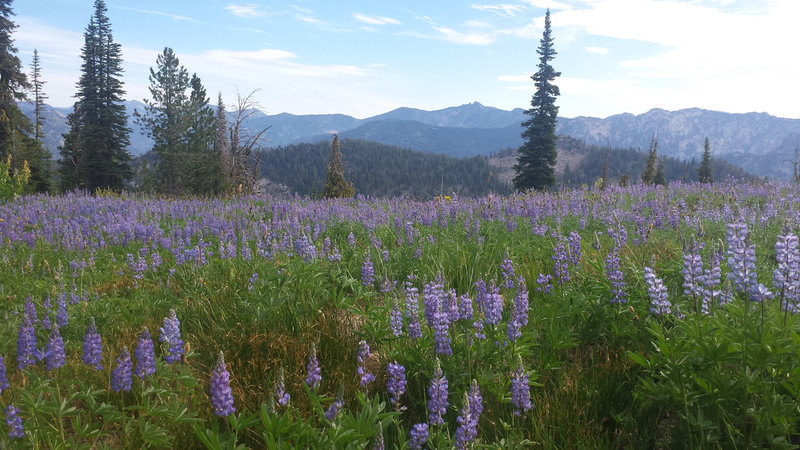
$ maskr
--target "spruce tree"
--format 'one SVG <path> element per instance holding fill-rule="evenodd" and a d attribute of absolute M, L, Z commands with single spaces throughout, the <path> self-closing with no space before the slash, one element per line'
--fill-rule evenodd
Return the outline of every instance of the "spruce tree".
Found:
<path fill-rule="evenodd" d="M 206 91 L 199 77 L 194 73 L 190 81 L 191 91 L 186 111 L 185 119 L 189 125 L 186 134 L 186 163 L 183 168 L 186 189 L 191 193 L 200 194 L 212 194 L 221 192 L 222 180 L 221 163 L 214 149 L 216 138 L 216 119 L 214 111 L 210 106 Z"/>
<path fill-rule="evenodd" d="M 122 69 L 121 46 L 113 40 L 110 21 L 106 14 L 107 8 L 103 0 L 95 0 L 93 13 L 84 34 L 84 45 L 81 56 L 83 60 L 74 109 L 67 119 L 71 129 L 64 136 L 64 143 L 60 149 L 62 159 L 60 169 L 63 189 L 82 188 L 91 191 L 98 189 L 110 189 L 118 191 L 124 187 L 125 181 L 132 177 L 128 150 L 130 130 L 127 125 L 127 115 L 123 101 L 124 90 L 121 79 Z"/>
<path fill-rule="evenodd" d="M 230 144 L 228 138 L 228 126 L 225 107 L 221 93 L 218 93 L 218 101 L 216 110 L 214 151 L 219 161 L 221 173 L 221 189 L 225 190 L 230 187 L 230 176 L 232 168 L 230 149 Z"/>
<path fill-rule="evenodd" d="M 524 143 L 519 149 L 519 154 L 517 162 L 514 167 L 515 175 L 513 182 L 515 189 L 522 191 L 530 189 L 543 190 L 555 185 L 556 179 L 554 171 L 557 155 L 555 130 L 558 111 L 555 100 L 560 93 L 558 86 L 552 83 L 561 73 L 554 70 L 550 63 L 556 55 L 551 34 L 550 12 L 548 8 L 545 17 L 545 26 L 543 35 L 537 52 L 540 57 L 537 72 L 531 77 L 535 83 L 536 90 L 531 101 L 531 108 L 524 112 L 530 117 L 522 125 L 527 128 L 523 133 Z"/>
<path fill-rule="evenodd" d="M 351 198 L 354 194 L 354 187 L 345 180 L 342 162 L 342 154 L 338 135 L 334 135 L 331 145 L 331 153 L 329 163 L 327 167 L 327 175 L 324 189 L 322 195 L 323 198 Z"/>
<path fill-rule="evenodd" d="M 664 162 L 663 160 L 659 160 L 656 169 L 653 181 L 654 184 L 664 186 L 666 185 L 666 176 Z"/>
<path fill-rule="evenodd" d="M 658 160 L 657 150 L 658 142 L 657 133 L 653 138 L 648 152 L 648 156 L 643 174 L 642 173 L 641 179 L 644 184 L 652 184 L 655 182 Z"/>
<path fill-rule="evenodd" d="M 714 183 L 713 174 L 713 170 L 711 154 L 709 141 L 707 137 L 705 139 L 703 156 L 702 157 L 701 163 L 698 169 L 698 178 L 701 183 Z"/>
<path fill-rule="evenodd" d="M 34 138 L 42 143 L 43 137 L 43 125 L 44 101 L 48 98 L 44 92 L 43 87 L 46 82 L 42 78 L 40 60 L 37 49 L 34 50 L 31 75 L 32 81 L 34 112 Z"/>
<path fill-rule="evenodd" d="M 172 48 L 166 47 L 156 60 L 157 69 L 150 68 L 150 92 L 152 100 L 145 99 L 145 115 L 136 114 L 136 120 L 154 141 L 152 150 L 158 156 L 157 174 L 161 184 L 160 190 L 167 193 L 177 193 L 182 187 L 184 182 L 179 171 L 179 165 L 185 160 L 183 154 L 186 134 L 189 126 L 186 116 L 188 100 L 186 92 L 190 85 L 188 72 L 180 63 Z"/>
<path fill-rule="evenodd" d="M 30 175 L 24 192 L 44 192 L 50 188 L 50 179 L 48 167 L 49 156 L 42 144 L 31 136 L 35 134 L 33 126 L 28 118 L 24 116 L 16 102 L 26 99 L 25 90 L 31 88 L 13 42 L 12 33 L 18 26 L 10 19 L 14 14 L 11 6 L 12 0 L 0 0 L 0 160 L 6 162 L 11 155 L 11 170 L 17 172 L 29 170 Z"/>

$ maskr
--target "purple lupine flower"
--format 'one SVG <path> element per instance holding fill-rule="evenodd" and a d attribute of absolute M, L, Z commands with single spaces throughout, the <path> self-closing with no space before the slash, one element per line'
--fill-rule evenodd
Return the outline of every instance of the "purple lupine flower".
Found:
<path fill-rule="evenodd" d="M 132 361 L 127 346 L 125 346 L 122 351 L 119 357 L 116 358 L 116 366 L 113 370 L 111 380 L 111 389 L 116 392 L 125 391 L 130 391 L 132 384 Z"/>
<path fill-rule="evenodd" d="M 778 290 L 781 298 L 781 310 L 797 313 L 800 301 L 800 254 L 798 251 L 798 237 L 788 231 L 781 235 L 778 235 L 775 247 L 776 253 L 776 259 L 778 263 L 778 268 L 773 271 L 773 284 L 775 289 Z"/>
<path fill-rule="evenodd" d="M 688 252 L 684 252 L 683 257 L 683 265 L 682 272 L 684 279 L 682 285 L 684 289 L 684 295 L 697 299 L 702 295 L 703 273 L 703 262 L 699 253 L 699 249 L 696 243 L 692 243 Z"/>
<path fill-rule="evenodd" d="M 57 305 L 56 322 L 59 327 L 64 327 L 68 325 L 68 318 L 67 307 L 65 299 L 63 295 L 57 299 Z"/>
<path fill-rule="evenodd" d="M 485 298 L 484 308 L 485 322 L 491 325 L 496 325 L 502 320 L 503 303 L 503 299 L 500 294 L 499 287 L 496 286 L 493 279 L 490 283 L 488 292 Z"/>
<path fill-rule="evenodd" d="M 481 415 L 483 411 L 482 396 L 478 385 L 477 380 L 473 379 L 471 385 L 469 392 L 470 408 L 475 425 L 476 426 Z"/>
<path fill-rule="evenodd" d="M 9 404 L 4 411 L 6 418 L 6 422 L 10 429 L 8 435 L 9 439 L 15 439 L 22 438 L 25 436 L 21 418 L 19 415 L 19 409 L 15 406 Z"/>
<path fill-rule="evenodd" d="M 624 304 L 626 301 L 626 293 L 624 290 L 625 284 L 621 270 L 619 256 L 617 248 L 614 248 L 608 255 L 606 261 L 606 274 L 611 284 L 611 289 L 613 296 L 610 302 L 613 304 Z"/>
<path fill-rule="evenodd" d="M 52 327 L 51 333 L 48 342 L 46 346 L 45 357 L 46 370 L 50 371 L 61 367 L 66 364 L 64 344 L 62 337 L 60 335 L 58 325 Z"/>
<path fill-rule="evenodd" d="M 35 305 L 32 300 L 31 296 L 27 296 L 24 307 L 25 315 L 29 320 L 31 324 L 36 324 L 38 321 L 38 316 Z M 45 314 L 46 316 L 46 311 Z"/>
<path fill-rule="evenodd" d="M 151 269 L 152 271 L 156 271 L 158 267 L 162 266 L 162 259 L 159 253 L 155 251 L 154 250 L 151 254 Z"/>
<path fill-rule="evenodd" d="M 343 387 L 340 386 L 334 401 L 326 411 L 323 416 L 329 421 L 333 421 L 337 416 L 339 411 L 345 407 Z"/>
<path fill-rule="evenodd" d="M 481 279 L 477 279 L 479 280 L 474 283 L 476 290 L 476 305 L 479 313 L 483 313 L 485 308 L 486 298 L 488 294 L 487 284 Z"/>
<path fill-rule="evenodd" d="M 403 314 L 400 308 L 399 301 L 396 297 L 393 303 L 393 307 L 390 313 L 390 328 L 394 336 L 397 337 L 401 336 L 403 332 Z"/>
<path fill-rule="evenodd" d="M 138 335 L 137 345 L 134 351 L 134 355 L 137 361 L 137 363 L 134 374 L 141 379 L 156 373 L 154 346 L 151 336 L 147 327 L 144 327 L 139 336 Z"/>
<path fill-rule="evenodd" d="M 406 392 L 406 386 L 405 367 L 394 362 L 388 364 L 387 369 L 388 378 L 387 383 L 387 391 L 390 395 L 390 403 L 393 405 L 398 406 L 400 397 Z"/>
<path fill-rule="evenodd" d="M 511 381 L 511 401 L 514 407 L 514 415 L 520 416 L 519 415 L 526 412 L 534 407 L 533 406 L 530 400 L 530 389 L 528 376 L 524 369 L 521 356 L 518 355 L 518 362 L 517 369 L 512 372 Z"/>
<path fill-rule="evenodd" d="M 409 319 L 409 337 L 416 340 L 422 336 L 421 327 L 419 320 L 419 296 L 418 289 L 413 284 L 412 280 L 413 275 L 409 275 L 409 279 L 405 283 L 405 301 L 406 315 Z"/>
<path fill-rule="evenodd" d="M 5 390 L 7 390 L 10 386 L 7 377 L 5 364 L 4 357 L 0 356 L 0 395 Z"/>
<path fill-rule="evenodd" d="M 650 309 L 651 313 L 662 316 L 670 314 L 672 305 L 668 299 L 667 290 L 661 279 L 656 277 L 655 272 L 649 267 L 644 267 L 644 279 L 648 287 L 648 293 L 651 300 L 651 305 Z"/>
<path fill-rule="evenodd" d="M 373 286 L 375 282 L 374 266 L 370 256 L 368 252 L 361 269 L 362 281 L 362 285 L 367 286 Z"/>
<path fill-rule="evenodd" d="M 226 368 L 223 351 L 222 353 L 220 350 L 217 361 L 210 378 L 210 386 L 209 391 L 210 401 L 216 415 L 220 417 L 226 417 L 236 411 L 233 402 L 233 398 L 230 386 L 230 375 Z"/>
<path fill-rule="evenodd" d="M 412 428 L 409 433 L 409 442 L 408 444 L 410 449 L 416 449 L 416 450 L 424 448 L 428 438 L 428 423 L 416 423 Z"/>
<path fill-rule="evenodd" d="M 429 327 L 434 327 L 434 316 L 439 310 L 443 302 L 444 292 L 443 284 L 437 279 L 437 281 L 426 283 L 423 289 L 423 294 L 424 313 Z"/>
<path fill-rule="evenodd" d="M 383 428 L 378 421 L 378 429 L 377 427 L 376 435 L 372 449 L 373 450 L 385 450 L 385 446 L 383 432 Z"/>
<path fill-rule="evenodd" d="M 521 274 L 516 280 L 517 289 L 514 301 L 515 312 L 514 313 L 514 319 L 519 322 L 521 326 L 526 326 L 528 323 L 529 301 L 528 291 L 524 277 Z"/>
<path fill-rule="evenodd" d="M 720 268 L 721 253 L 713 252 L 709 263 L 710 267 L 704 271 L 703 280 L 703 289 L 702 310 L 703 314 L 710 314 L 710 305 L 716 300 L 720 299 L 722 292 L 716 288 L 721 284 L 721 266 Z"/>
<path fill-rule="evenodd" d="M 33 365 L 42 357 L 41 353 L 38 347 L 34 328 L 28 317 L 23 315 L 21 324 L 18 331 L 17 350 L 17 360 L 19 369 L 23 369 L 28 366 Z"/>
<path fill-rule="evenodd" d="M 574 266 L 579 266 L 582 254 L 581 251 L 581 238 L 580 234 L 575 231 L 571 231 L 568 237 L 569 253 L 569 257 L 570 263 Z"/>
<path fill-rule="evenodd" d="M 382 257 L 385 262 L 387 262 L 389 261 L 390 253 L 388 250 L 383 250 L 381 253 Z"/>
<path fill-rule="evenodd" d="M 456 420 L 458 426 L 455 433 L 455 444 L 457 449 L 464 449 L 474 440 L 477 435 L 477 421 L 473 419 L 470 402 L 469 394 L 465 391 L 463 398 L 463 403 L 459 415 Z"/>
<path fill-rule="evenodd" d="M 483 334 L 484 326 L 484 321 L 482 316 L 478 316 L 473 323 L 474 333 L 474 338 L 481 340 L 486 338 L 485 332 Z"/>
<path fill-rule="evenodd" d="M 515 272 L 512 261 L 507 250 L 506 249 L 505 257 L 502 262 L 500 266 L 501 270 L 501 276 L 503 280 L 500 286 L 509 289 L 514 289 L 514 282 Z"/>
<path fill-rule="evenodd" d="M 314 389 L 318 389 L 322 380 L 321 371 L 317 357 L 316 352 L 316 346 L 312 343 L 308 362 L 306 367 L 307 369 L 307 376 L 305 382 L 310 388 Z"/>
<path fill-rule="evenodd" d="M 252 293 L 253 290 L 255 286 L 255 284 L 258 280 L 258 273 L 253 273 L 250 277 L 248 281 L 248 292 Z"/>
<path fill-rule="evenodd" d="M 538 276 L 536 283 L 537 283 L 537 292 L 545 292 L 545 295 L 549 294 L 552 288 L 552 275 L 548 274 L 544 274 L 540 273 Z"/>
<path fill-rule="evenodd" d="M 569 262 L 566 247 L 566 239 L 560 238 L 553 250 L 552 260 L 554 261 L 554 274 L 560 286 L 565 282 L 569 281 L 570 277 L 569 272 Z"/>
<path fill-rule="evenodd" d="M 84 336 L 82 350 L 83 350 L 82 361 L 86 364 L 95 367 L 96 370 L 103 370 L 102 359 L 102 345 L 101 338 L 96 327 L 94 318 L 90 316 L 90 321 Z"/>
<path fill-rule="evenodd" d="M 762 283 L 758 283 L 752 287 L 750 293 L 750 300 L 756 302 L 763 302 L 772 299 L 774 296 L 772 292 Z"/>
<path fill-rule="evenodd" d="M 461 295 L 458 303 L 459 307 L 459 319 L 469 321 L 473 319 L 473 311 L 472 300 L 469 295 L 470 294 L 465 293 Z"/>
<path fill-rule="evenodd" d="M 448 322 L 452 324 L 456 322 L 460 318 L 459 309 L 459 298 L 457 294 L 455 289 L 451 289 L 445 296 L 442 300 L 445 302 L 444 309 L 448 317 Z"/>
<path fill-rule="evenodd" d="M 443 372 L 441 366 L 439 359 L 437 358 L 433 376 L 428 389 L 428 395 L 429 399 L 427 404 L 427 408 L 429 413 L 428 422 L 433 425 L 443 425 L 444 421 L 443 417 L 446 412 L 448 405 L 448 381 Z"/>
<path fill-rule="evenodd" d="M 394 281 L 387 279 L 389 278 L 384 277 L 380 284 L 380 292 L 382 293 L 386 293 L 390 292 L 396 288 L 397 282 L 395 279 Z"/>
<path fill-rule="evenodd" d="M 360 341 L 357 356 L 358 367 L 357 372 L 360 377 L 360 386 L 364 387 L 375 380 L 375 375 L 371 373 L 367 372 L 365 365 L 370 356 L 370 348 L 365 340 Z"/>
<path fill-rule="evenodd" d="M 290 395 L 285 389 L 284 371 L 283 366 L 279 368 L 278 376 L 275 383 L 274 391 L 277 401 L 280 406 L 287 406 L 290 400 Z"/>
<path fill-rule="evenodd" d="M 728 277 L 732 282 L 733 287 L 738 291 L 749 292 L 756 283 L 756 266 L 755 245 L 748 245 L 748 230 L 745 222 L 727 224 L 726 234 L 728 263 L 730 270 Z"/>
<path fill-rule="evenodd" d="M 176 313 L 174 309 L 170 309 L 169 314 L 164 320 L 161 328 L 160 326 L 159 342 L 166 342 L 169 346 L 167 354 L 164 358 L 167 363 L 171 364 L 181 360 L 181 357 L 184 353 L 184 343 L 181 338 L 180 329 L 180 322 L 177 317 Z"/>

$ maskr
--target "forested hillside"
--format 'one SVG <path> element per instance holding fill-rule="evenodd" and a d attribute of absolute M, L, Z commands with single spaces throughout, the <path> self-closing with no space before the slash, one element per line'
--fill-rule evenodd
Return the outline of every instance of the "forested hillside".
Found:
<path fill-rule="evenodd" d="M 489 165 L 486 157 L 480 156 L 458 159 L 443 155 L 414 151 L 388 145 L 360 140 L 345 139 L 341 141 L 345 178 L 354 185 L 356 193 L 375 197 L 396 196 L 407 196 L 413 198 L 429 198 L 441 194 L 450 195 L 471 196 L 491 193 L 510 193 L 510 188 L 507 184 L 499 182 Z M 261 177 L 275 183 L 285 185 L 293 192 L 303 195 L 318 196 L 324 186 L 327 166 L 331 152 L 329 142 L 297 144 L 264 151 L 259 154 Z"/>

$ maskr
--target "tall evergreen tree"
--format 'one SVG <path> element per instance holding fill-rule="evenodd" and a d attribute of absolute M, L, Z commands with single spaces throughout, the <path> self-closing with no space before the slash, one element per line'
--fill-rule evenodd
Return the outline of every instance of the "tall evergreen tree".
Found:
<path fill-rule="evenodd" d="M 17 27 L 11 19 L 14 13 L 11 7 L 12 0 L 0 0 L 0 158 L 4 163 L 11 156 L 11 171 L 22 171 L 29 170 L 30 175 L 25 192 L 43 192 L 48 190 L 50 186 L 48 163 L 49 158 L 41 143 L 32 137 L 34 129 L 29 119 L 23 115 L 16 102 L 26 99 L 25 91 L 31 87 L 24 71 L 11 35 Z"/>
<path fill-rule="evenodd" d="M 327 175 L 324 189 L 322 195 L 323 198 L 351 198 L 354 194 L 354 187 L 345 180 L 342 162 L 342 153 L 338 135 L 334 135 L 331 145 L 331 154 L 329 163 L 327 169 Z"/>
<path fill-rule="evenodd" d="M 152 149 L 158 158 L 157 175 L 162 185 L 159 190 L 169 193 L 175 193 L 180 190 L 184 182 L 179 173 L 179 166 L 184 160 L 183 153 L 187 130 L 190 125 L 186 119 L 186 111 L 188 100 L 186 92 L 190 84 L 188 72 L 180 63 L 172 48 L 166 47 L 156 60 L 157 69 L 150 68 L 150 93 L 153 100 L 145 100 L 145 113 L 142 117 L 136 112 L 136 120 L 153 140 L 154 144 Z"/>
<path fill-rule="evenodd" d="M 64 136 L 64 142 L 60 150 L 62 156 L 61 167 L 62 189 L 82 188 L 92 191 L 99 188 L 104 189 L 121 190 L 132 175 L 128 150 L 130 130 L 127 125 L 127 115 L 123 101 L 124 90 L 121 79 L 122 69 L 121 45 L 114 42 L 106 6 L 104 0 L 95 0 L 93 13 L 84 34 L 84 45 L 81 56 L 83 60 L 74 110 L 67 119 L 71 129 Z"/>
<path fill-rule="evenodd" d="M 651 141 L 651 144 L 648 152 L 648 156 L 644 170 L 641 179 L 644 184 L 651 184 L 655 183 L 658 161 L 657 149 L 658 143 L 658 137 L 656 133 Z"/>
<path fill-rule="evenodd" d="M 550 12 L 548 8 L 545 17 L 545 26 L 542 38 L 537 52 L 540 56 L 537 72 L 531 77 L 535 83 L 536 90 L 531 101 L 531 109 L 524 111 L 530 118 L 521 124 L 527 129 L 523 132 L 524 143 L 520 148 L 517 162 L 514 167 L 515 175 L 513 182 L 515 189 L 522 191 L 529 189 L 543 190 L 555 185 L 556 179 L 554 170 L 557 156 L 555 127 L 559 108 L 555 104 L 555 99 L 560 94 L 560 90 L 553 82 L 561 73 L 554 70 L 550 63 L 556 55 L 551 34 Z"/>
<path fill-rule="evenodd" d="M 43 125 L 44 101 L 48 98 L 44 92 L 43 87 L 46 82 L 42 78 L 40 60 L 37 49 L 34 50 L 31 75 L 32 81 L 34 112 L 34 138 L 42 143 L 43 137 Z"/>
<path fill-rule="evenodd" d="M 698 178 L 701 183 L 714 183 L 713 174 L 713 170 L 711 154 L 710 148 L 710 144 L 707 136 L 705 139 L 703 156 L 702 157 L 701 163 L 698 169 Z"/>
<path fill-rule="evenodd" d="M 221 162 L 214 149 L 216 138 L 216 119 L 214 110 L 209 106 L 209 99 L 200 78 L 194 73 L 190 81 L 191 91 L 186 112 L 186 120 L 189 124 L 186 137 L 186 145 L 187 163 L 184 171 L 185 185 L 189 192 L 200 194 L 211 194 L 220 192 L 222 187 L 222 177 Z"/>
<path fill-rule="evenodd" d="M 665 165 L 663 160 L 658 161 L 653 181 L 654 184 L 659 185 L 665 186 L 667 182 L 666 183 L 666 178 Z"/>
<path fill-rule="evenodd" d="M 218 94 L 218 99 L 216 111 L 215 126 L 215 134 L 214 149 L 218 159 L 222 176 L 221 181 L 221 189 L 226 189 L 230 186 L 225 186 L 230 180 L 228 179 L 231 172 L 231 163 L 230 144 L 228 138 L 228 126 L 225 105 L 220 91 Z"/>

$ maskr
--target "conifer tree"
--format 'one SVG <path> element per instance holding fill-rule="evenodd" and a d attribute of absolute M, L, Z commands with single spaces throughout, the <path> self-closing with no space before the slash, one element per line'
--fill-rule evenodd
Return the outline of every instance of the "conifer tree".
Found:
<path fill-rule="evenodd" d="M 653 138 L 648 152 L 648 156 L 643 174 L 642 173 L 641 179 L 644 184 L 651 184 L 655 183 L 658 160 L 657 150 L 658 142 L 658 137 L 656 133 Z"/>
<path fill-rule="evenodd" d="M 216 119 L 214 111 L 210 106 L 206 91 L 199 77 L 194 73 L 190 81 L 191 90 L 185 116 L 188 124 L 185 149 L 187 157 L 185 165 L 183 169 L 186 189 L 191 193 L 200 194 L 210 194 L 219 193 L 222 188 L 222 177 L 221 162 L 214 149 L 216 138 Z"/>
<path fill-rule="evenodd" d="M 653 181 L 654 184 L 659 185 L 666 186 L 666 176 L 664 164 L 664 160 L 659 160 L 656 169 Z"/>
<path fill-rule="evenodd" d="M 698 178 L 701 183 L 714 183 L 713 174 L 713 170 L 711 154 L 709 141 L 707 137 L 705 139 L 703 156 L 702 157 L 701 163 L 698 169 Z"/>
<path fill-rule="evenodd" d="M 34 138 L 42 143 L 43 137 L 43 125 L 44 101 L 48 98 L 44 92 L 43 87 L 46 82 L 42 78 L 40 60 L 37 49 L 34 49 L 31 77 L 32 81 L 34 112 Z"/>
<path fill-rule="evenodd" d="M 99 189 L 121 190 L 126 180 L 132 177 L 128 150 L 130 130 L 127 126 L 127 115 L 123 101 L 122 64 L 121 47 L 113 39 L 110 21 L 106 14 L 107 8 L 103 0 L 95 0 L 93 13 L 84 34 L 84 45 L 81 56 L 83 60 L 74 109 L 67 119 L 71 129 L 64 136 L 64 142 L 60 150 L 62 157 L 60 170 L 62 188 L 66 190 L 80 188 L 92 191 Z"/>
<path fill-rule="evenodd" d="M 530 189 L 543 190 L 555 185 L 556 179 L 554 170 L 557 156 L 555 127 L 559 108 L 555 104 L 555 99 L 560 93 L 558 86 L 552 83 L 561 73 L 554 70 L 550 63 L 556 55 L 551 34 L 550 12 L 548 8 L 545 17 L 545 26 L 542 38 L 537 52 L 540 56 L 537 72 L 531 77 L 535 83 L 536 90 L 531 101 L 531 108 L 524 112 L 530 117 L 522 125 L 527 128 L 523 133 L 524 143 L 520 148 L 517 162 L 514 167 L 515 175 L 513 182 L 515 189 L 522 191 Z"/>
<path fill-rule="evenodd" d="M 323 198 L 351 198 L 354 194 L 354 187 L 345 180 L 342 162 L 342 154 L 338 135 L 334 135 L 331 145 L 331 154 L 329 163 L 327 169 L 327 174 L 325 186 L 322 195 Z"/>
<path fill-rule="evenodd" d="M 228 188 L 226 185 L 229 180 L 227 179 L 231 171 L 231 163 L 230 146 L 228 138 L 228 127 L 225 106 L 220 92 L 218 95 L 218 100 L 216 112 L 214 150 L 219 161 L 221 173 L 221 189 L 224 190 Z"/>
<path fill-rule="evenodd" d="M 25 188 L 25 192 L 44 192 L 50 188 L 50 179 L 48 167 L 49 155 L 38 140 L 31 137 L 34 133 L 34 129 L 29 119 L 25 117 L 16 103 L 26 99 L 25 91 L 31 87 L 26 75 L 23 71 L 22 65 L 13 42 L 12 33 L 18 27 L 11 19 L 14 13 L 11 7 L 12 0 L 0 0 L 0 160 L 6 162 L 11 155 L 10 171 L 19 172 L 29 172 L 29 178 Z"/>

